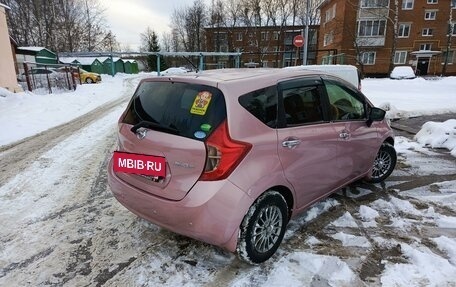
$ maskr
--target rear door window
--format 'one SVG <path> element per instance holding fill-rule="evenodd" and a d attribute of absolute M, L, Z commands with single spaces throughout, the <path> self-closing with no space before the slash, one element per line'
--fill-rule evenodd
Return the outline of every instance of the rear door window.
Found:
<path fill-rule="evenodd" d="M 275 128 L 277 124 L 277 86 L 273 86 L 251 92 L 240 97 L 239 98 L 239 103 L 248 111 L 258 119 L 265 124 L 270 127 Z"/>
<path fill-rule="evenodd" d="M 284 118 L 283 120 L 286 126 L 292 126 L 322 122 L 325 120 L 323 99 L 321 93 L 321 80 L 312 78 L 303 78 L 280 83 L 281 99 L 283 103 L 283 112 Z"/>
<path fill-rule="evenodd" d="M 205 140 L 210 134 L 226 117 L 226 108 L 224 98 L 221 91 L 213 87 L 203 85 L 173 82 L 158 82 L 146 81 L 141 84 L 133 96 L 124 119 L 124 123 L 135 125 L 142 121 L 153 123 L 149 128 L 155 129 L 198 140 Z"/>

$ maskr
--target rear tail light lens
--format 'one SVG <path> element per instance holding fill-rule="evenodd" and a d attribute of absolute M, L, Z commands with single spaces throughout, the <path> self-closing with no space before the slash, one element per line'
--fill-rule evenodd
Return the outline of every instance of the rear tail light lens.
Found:
<path fill-rule="evenodd" d="M 211 181 L 226 179 L 247 154 L 252 146 L 251 144 L 231 139 L 228 132 L 228 126 L 225 120 L 210 136 L 206 142 L 207 156 L 205 169 L 199 180 L 206 181 Z"/>

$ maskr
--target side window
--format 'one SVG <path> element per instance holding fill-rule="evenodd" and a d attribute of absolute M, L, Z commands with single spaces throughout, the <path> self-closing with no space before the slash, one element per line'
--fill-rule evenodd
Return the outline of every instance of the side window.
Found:
<path fill-rule="evenodd" d="M 268 126 L 274 128 L 276 127 L 277 121 L 277 86 L 273 86 L 262 89 L 254 91 L 239 97 L 239 103 L 248 111 L 258 119 Z"/>
<path fill-rule="evenodd" d="M 366 115 L 365 111 L 365 107 L 363 101 L 359 100 L 359 97 L 356 92 L 335 82 L 329 81 L 325 81 L 325 85 L 329 100 L 330 106 L 330 120 L 340 121 L 351 120 L 365 119 Z"/>
<path fill-rule="evenodd" d="M 320 100 L 320 95 L 316 86 L 305 86 L 301 87 L 296 87 L 288 89 L 283 89 L 283 101 L 286 121 L 287 125 L 296 125 L 317 122 L 323 121 L 323 118 Z"/>

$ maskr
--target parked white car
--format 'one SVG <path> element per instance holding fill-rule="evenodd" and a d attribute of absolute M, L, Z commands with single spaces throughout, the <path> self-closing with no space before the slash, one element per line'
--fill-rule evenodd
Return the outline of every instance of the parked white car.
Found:
<path fill-rule="evenodd" d="M 390 75 L 390 78 L 393 79 L 412 79 L 416 78 L 416 76 L 412 67 L 410 66 L 398 66 L 394 68 Z"/>
<path fill-rule="evenodd" d="M 171 67 L 173 68 L 169 68 L 161 72 L 160 71 L 160 75 L 164 76 L 168 75 L 172 75 L 183 74 L 187 73 L 187 70 L 185 68 L 177 67 Z"/>

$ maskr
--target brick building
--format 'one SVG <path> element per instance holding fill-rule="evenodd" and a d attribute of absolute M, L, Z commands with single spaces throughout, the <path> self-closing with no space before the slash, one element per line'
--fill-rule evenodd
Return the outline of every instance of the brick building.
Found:
<path fill-rule="evenodd" d="M 217 27 L 205 29 L 206 37 L 206 51 L 213 52 L 242 52 L 241 61 L 241 67 L 282 67 L 298 65 L 302 64 L 302 49 L 296 48 L 293 44 L 293 39 L 296 35 L 301 34 L 303 30 L 303 26 L 286 26 L 282 27 L 268 26 L 260 27 Z M 309 26 L 308 64 L 316 64 L 316 52 L 318 45 L 318 26 Z M 216 68 L 225 68 L 234 67 L 234 59 L 226 57 L 208 57 L 205 61 L 205 69 Z"/>
<path fill-rule="evenodd" d="M 456 75 L 456 0 L 398 0 L 399 6 L 395 9 L 393 0 L 325 0 L 320 7 L 321 21 L 319 33 L 320 49 L 325 49 L 329 51 L 318 54 L 318 63 L 341 63 L 357 65 L 365 74 L 383 76 L 388 74 L 390 67 L 402 65 L 411 65 L 419 75 Z M 395 10 L 398 16 L 397 43 L 393 61 L 391 64 L 394 33 L 394 22 Z"/>

